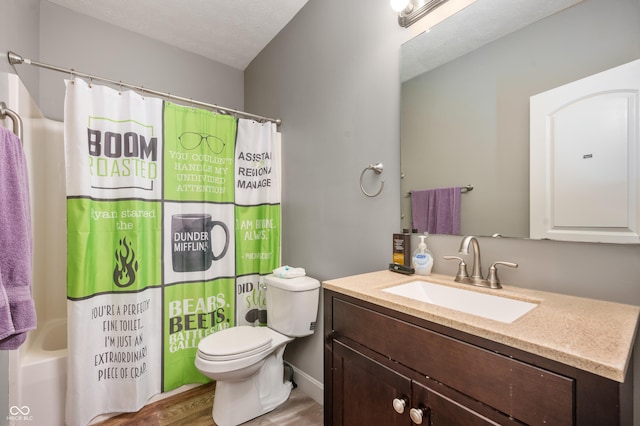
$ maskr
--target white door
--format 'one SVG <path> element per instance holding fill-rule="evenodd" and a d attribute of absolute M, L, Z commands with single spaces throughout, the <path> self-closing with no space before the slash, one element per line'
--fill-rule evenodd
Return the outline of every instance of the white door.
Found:
<path fill-rule="evenodd" d="M 632 62 L 533 96 L 530 100 L 530 238 L 545 238 L 557 240 L 623 243 L 640 243 L 639 133 L 640 60 Z"/>

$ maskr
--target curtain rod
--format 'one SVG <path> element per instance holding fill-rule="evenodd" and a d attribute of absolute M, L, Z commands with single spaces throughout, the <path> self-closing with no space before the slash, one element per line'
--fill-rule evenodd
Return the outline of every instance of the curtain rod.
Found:
<path fill-rule="evenodd" d="M 76 76 L 87 78 L 93 80 L 105 82 L 115 86 L 128 88 L 139 92 L 143 94 L 147 93 L 164 98 L 212 109 L 222 114 L 227 114 L 240 116 L 253 119 L 257 121 L 267 121 L 272 122 L 279 126 L 282 120 L 270 118 L 212 104 L 202 102 L 187 98 L 145 88 L 142 86 L 136 86 L 102 77 L 76 71 L 72 69 L 67 69 L 39 62 L 25 58 L 14 52 L 10 51 L 6 54 L 10 65 L 25 64 L 43 68 Z"/>

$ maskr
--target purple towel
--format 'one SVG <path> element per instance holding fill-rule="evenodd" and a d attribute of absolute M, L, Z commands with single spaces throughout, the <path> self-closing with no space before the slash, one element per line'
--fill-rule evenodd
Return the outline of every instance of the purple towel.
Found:
<path fill-rule="evenodd" d="M 458 235 L 460 232 L 460 211 L 461 187 L 450 187 L 416 191 L 411 191 L 412 228 L 416 229 L 420 234 L 426 231 L 432 234 L 445 234 Z"/>
<path fill-rule="evenodd" d="M 36 327 L 36 313 L 31 289 L 32 271 L 32 238 L 29 193 L 26 162 L 20 139 L 6 128 L 0 126 L 0 350 L 17 349 L 26 339 L 26 332 Z"/>

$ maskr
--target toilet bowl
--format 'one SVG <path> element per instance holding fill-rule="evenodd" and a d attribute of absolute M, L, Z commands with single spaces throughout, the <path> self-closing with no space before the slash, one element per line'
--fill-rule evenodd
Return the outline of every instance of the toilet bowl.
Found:
<path fill-rule="evenodd" d="M 239 326 L 221 331 L 210 336 L 203 344 L 199 345 L 195 362 L 198 370 L 216 382 L 213 412 L 214 421 L 220 426 L 235 425 L 242 423 L 272 410 L 287 399 L 292 388 L 291 383 L 283 380 L 284 372 L 282 356 L 286 344 L 294 340 L 266 327 Z"/>
<path fill-rule="evenodd" d="M 319 282 L 313 278 L 303 277 L 284 279 L 270 275 L 263 278 L 266 286 L 267 327 L 239 326 L 223 330 L 203 338 L 199 343 L 195 363 L 198 370 L 203 374 L 216 382 L 216 386 L 212 414 L 215 423 L 220 426 L 235 426 L 271 411 L 288 399 L 292 388 L 292 383 L 284 378 L 283 354 L 287 343 L 291 342 L 294 338 L 313 334 L 317 315 L 319 292 Z"/>

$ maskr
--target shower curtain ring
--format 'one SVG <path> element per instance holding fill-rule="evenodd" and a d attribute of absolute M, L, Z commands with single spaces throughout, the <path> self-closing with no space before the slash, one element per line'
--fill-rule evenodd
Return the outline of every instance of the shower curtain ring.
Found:
<path fill-rule="evenodd" d="M 369 170 L 373 170 L 377 176 L 383 172 L 383 167 L 382 163 L 378 163 L 374 165 L 370 165 L 363 170 L 360 176 L 360 189 L 366 196 L 371 197 L 375 197 L 379 195 L 382 191 L 384 187 L 384 180 L 381 180 L 381 184 L 379 190 L 374 194 L 368 193 L 365 189 L 363 183 L 363 179 L 365 172 Z"/>

